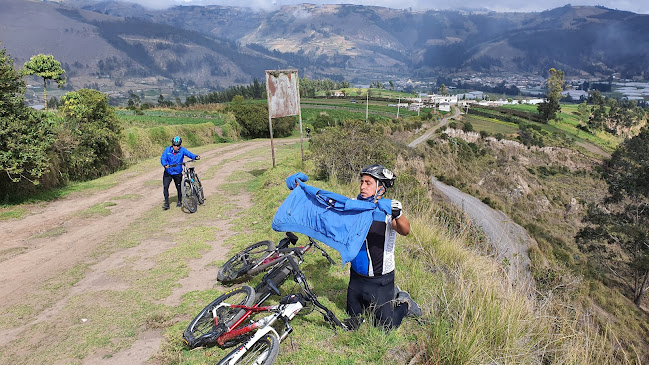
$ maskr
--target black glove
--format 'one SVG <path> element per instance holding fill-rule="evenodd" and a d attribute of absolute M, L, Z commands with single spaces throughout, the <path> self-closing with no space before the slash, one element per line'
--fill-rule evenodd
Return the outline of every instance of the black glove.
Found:
<path fill-rule="evenodd" d="M 402 205 L 400 201 L 394 199 L 392 200 L 391 201 L 391 210 L 393 219 L 397 219 L 401 217 L 402 213 Z"/>

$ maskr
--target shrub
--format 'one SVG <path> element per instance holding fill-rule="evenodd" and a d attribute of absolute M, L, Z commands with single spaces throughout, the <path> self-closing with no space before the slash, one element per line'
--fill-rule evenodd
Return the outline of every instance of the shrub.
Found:
<path fill-rule="evenodd" d="M 70 92 L 62 97 L 63 105 L 58 109 L 64 120 L 58 131 L 58 150 L 63 152 L 64 169 L 69 178 L 83 180 L 97 177 L 113 172 L 121 166 L 121 151 L 119 141 L 123 129 L 114 114 L 113 107 L 108 104 L 108 96 L 96 90 L 88 89 L 81 89 L 75 92 Z"/>
<path fill-rule="evenodd" d="M 349 121 L 336 128 L 328 128 L 324 131 L 313 136 L 310 143 L 310 157 L 314 162 L 316 173 L 320 178 L 334 178 L 343 183 L 349 183 L 357 180 L 359 171 L 364 167 L 370 164 L 381 164 L 389 168 L 393 167 L 393 162 L 395 158 L 395 150 L 388 138 L 374 129 L 367 123 L 356 121 Z"/>
<path fill-rule="evenodd" d="M 234 97 L 233 102 L 226 110 L 234 114 L 235 118 L 241 129 L 241 136 L 245 138 L 267 138 L 270 134 L 268 122 L 268 110 L 266 105 L 254 104 L 245 102 L 241 96 Z M 282 117 L 273 120 L 273 135 L 277 137 L 285 137 L 291 135 L 295 127 L 295 117 Z"/>

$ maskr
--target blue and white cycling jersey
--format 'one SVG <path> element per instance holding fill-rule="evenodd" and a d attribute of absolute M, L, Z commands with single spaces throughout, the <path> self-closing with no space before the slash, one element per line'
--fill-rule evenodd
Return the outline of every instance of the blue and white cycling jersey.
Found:
<path fill-rule="evenodd" d="M 395 259 L 394 254 L 397 232 L 392 226 L 392 217 L 381 211 L 373 211 L 373 220 L 366 238 L 358 254 L 351 262 L 352 269 L 357 273 L 365 276 L 372 277 L 384 275 L 392 272 L 395 268 Z"/>

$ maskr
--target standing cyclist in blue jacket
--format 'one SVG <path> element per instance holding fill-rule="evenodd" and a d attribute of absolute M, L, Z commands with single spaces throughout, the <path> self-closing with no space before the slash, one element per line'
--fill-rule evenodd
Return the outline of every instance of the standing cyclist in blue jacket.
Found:
<path fill-rule="evenodd" d="M 199 160 L 200 156 L 194 154 L 185 148 L 181 146 L 182 140 L 179 136 L 175 136 L 172 140 L 171 146 L 166 147 L 161 156 L 160 162 L 165 169 L 163 175 L 163 194 L 164 198 L 163 209 L 165 210 L 169 209 L 169 192 L 168 192 L 171 181 L 173 180 L 176 187 L 178 199 L 176 206 L 181 208 L 181 195 L 182 165 L 185 155 L 191 159 Z M 170 166 L 175 164 L 177 166 Z"/>
<path fill-rule="evenodd" d="M 369 231 L 358 255 L 351 261 L 350 278 L 347 294 L 347 313 L 353 318 L 358 318 L 365 311 L 369 309 L 373 311 L 376 325 L 389 329 L 397 328 L 406 316 L 416 317 L 421 316 L 422 312 L 419 306 L 406 291 L 401 291 L 395 284 L 395 257 L 394 252 L 397 233 L 404 236 L 410 234 L 410 224 L 408 219 L 404 216 L 401 202 L 393 199 L 391 203 L 391 216 L 378 210 L 373 213 L 373 220 Z M 380 165 L 370 165 L 360 170 L 360 193 L 356 199 L 375 202 L 382 198 L 387 189 L 393 186 L 396 176 L 388 169 Z"/>

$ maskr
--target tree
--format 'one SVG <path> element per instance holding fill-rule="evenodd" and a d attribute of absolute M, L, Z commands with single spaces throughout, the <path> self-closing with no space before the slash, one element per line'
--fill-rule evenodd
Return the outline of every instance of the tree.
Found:
<path fill-rule="evenodd" d="M 255 104 L 246 102 L 242 95 L 238 95 L 233 98 L 232 104 L 225 110 L 233 113 L 235 118 L 241 129 L 241 136 L 245 138 L 266 138 L 270 135 L 268 120 L 268 110 L 266 105 Z M 276 137 L 285 137 L 291 134 L 295 128 L 295 117 L 284 117 L 282 118 L 276 118 L 273 123 L 273 135 Z"/>
<path fill-rule="evenodd" d="M 60 149 L 64 154 L 64 159 L 69 165 L 68 173 L 70 178 L 83 180 L 97 177 L 113 172 L 121 166 L 121 149 L 119 144 L 122 128 L 114 113 L 114 109 L 108 103 L 108 96 L 96 90 L 90 89 L 81 89 L 75 92 L 70 92 L 62 97 L 63 105 L 58 109 L 64 119 L 64 124 L 59 135 L 59 139 L 70 145 Z"/>
<path fill-rule="evenodd" d="M 448 90 L 444 83 L 438 89 L 439 94 L 442 95 L 446 95 L 448 94 Z"/>
<path fill-rule="evenodd" d="M 561 110 L 560 101 L 564 85 L 564 75 L 563 71 L 552 68 L 549 71 L 549 76 L 546 85 L 548 91 L 546 99 L 548 100 L 538 104 L 537 109 L 542 118 L 543 121 L 547 123 L 552 119 L 555 119 L 557 114 Z"/>
<path fill-rule="evenodd" d="M 577 233 L 577 241 L 581 250 L 589 253 L 604 267 L 632 290 L 634 303 L 638 306 L 645 291 L 649 278 L 649 127 L 645 126 L 638 135 L 621 143 L 605 166 L 604 178 L 608 186 L 608 196 L 598 205 L 591 205 L 584 220 L 588 225 Z"/>
<path fill-rule="evenodd" d="M 388 137 L 379 132 L 368 123 L 353 120 L 344 122 L 339 128 L 328 128 L 321 132 L 313 135 L 311 139 L 309 150 L 318 175 L 322 177 L 334 178 L 341 182 L 346 183 L 358 180 L 358 172 L 365 166 L 372 163 L 378 163 L 388 167 L 393 166 L 396 150 L 391 144 Z"/>
<path fill-rule="evenodd" d="M 66 84 L 65 77 L 62 75 L 66 72 L 61 67 L 61 63 L 58 61 L 51 55 L 39 54 L 31 57 L 30 60 L 25 63 L 23 73 L 26 75 L 36 75 L 43 78 L 45 108 L 47 111 L 47 84 L 48 80 L 56 81 L 59 88 Z"/>
<path fill-rule="evenodd" d="M 14 60 L 6 52 L 4 47 L 0 51 L 0 190 L 4 196 L 21 192 L 19 182 L 30 181 L 32 185 L 39 184 L 39 178 L 49 170 L 49 160 L 46 152 L 53 142 L 52 122 L 24 104 L 24 97 L 25 83 L 22 79 L 20 73 L 13 68 Z"/>

